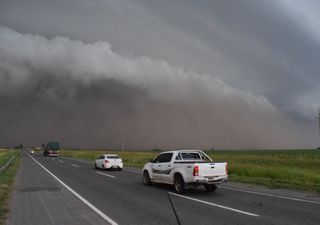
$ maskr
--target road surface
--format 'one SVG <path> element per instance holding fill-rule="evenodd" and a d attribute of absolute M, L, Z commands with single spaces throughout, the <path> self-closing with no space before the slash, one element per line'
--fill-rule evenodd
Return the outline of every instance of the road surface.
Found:
<path fill-rule="evenodd" d="M 26 224 L 34 225 L 53 224 L 87 224 L 152 225 L 174 225 L 178 223 L 167 196 L 167 192 L 173 192 L 173 187 L 166 185 L 159 185 L 145 186 L 142 182 L 142 178 L 139 170 L 131 168 L 126 168 L 122 171 L 103 171 L 93 169 L 93 164 L 84 160 L 77 160 L 63 157 L 49 158 L 34 154 L 23 153 L 21 165 L 17 176 L 16 187 L 11 204 L 12 209 L 7 224 L 11 225 Z M 184 195 L 171 194 L 171 198 L 181 224 L 186 225 L 214 225 L 235 224 L 239 225 L 268 224 L 312 225 L 319 224 L 320 218 L 320 195 L 283 190 L 272 190 L 264 188 L 230 182 L 219 186 L 215 193 L 207 193 L 203 187 L 194 188 Z"/>

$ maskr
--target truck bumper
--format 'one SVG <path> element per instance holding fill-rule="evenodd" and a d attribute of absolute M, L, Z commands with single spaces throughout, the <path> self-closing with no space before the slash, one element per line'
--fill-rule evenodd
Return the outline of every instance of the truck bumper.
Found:
<path fill-rule="evenodd" d="M 191 182 L 191 183 L 196 185 L 207 184 L 219 184 L 227 181 L 228 179 L 228 178 L 224 176 L 222 177 L 217 177 L 212 179 L 204 177 L 195 178 L 194 182 Z"/>

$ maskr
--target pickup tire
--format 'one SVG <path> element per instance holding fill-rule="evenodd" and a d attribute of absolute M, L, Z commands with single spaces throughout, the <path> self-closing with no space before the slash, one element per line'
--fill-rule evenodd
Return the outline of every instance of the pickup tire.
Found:
<path fill-rule="evenodd" d="M 97 169 L 98 169 L 97 165 L 98 164 L 94 163 L 94 168 Z"/>
<path fill-rule="evenodd" d="M 103 163 L 102 165 L 102 169 L 103 171 L 107 169 L 105 167 Z"/>
<path fill-rule="evenodd" d="M 148 171 L 146 169 L 143 173 L 143 183 L 146 185 L 151 185 L 151 179 Z"/>
<path fill-rule="evenodd" d="M 205 184 L 205 186 L 204 184 L 205 188 L 208 192 L 212 192 L 216 191 L 217 187 L 217 185 L 213 184 Z"/>
<path fill-rule="evenodd" d="M 174 180 L 174 188 L 176 193 L 181 194 L 185 193 L 186 189 L 185 188 L 185 183 L 182 176 L 180 174 L 176 174 L 178 175 L 175 175 Z"/>

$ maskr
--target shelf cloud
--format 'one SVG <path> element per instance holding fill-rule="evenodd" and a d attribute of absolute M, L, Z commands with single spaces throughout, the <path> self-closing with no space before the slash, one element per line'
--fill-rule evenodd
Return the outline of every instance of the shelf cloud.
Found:
<path fill-rule="evenodd" d="M 243 146 L 252 148 L 273 147 L 300 146 L 307 143 L 307 139 L 302 140 L 297 125 L 287 118 L 265 97 L 242 89 L 234 88 L 213 74 L 199 73 L 178 65 L 171 64 L 167 60 L 144 56 L 123 56 L 113 50 L 111 44 L 105 41 L 85 42 L 61 36 L 49 38 L 39 35 L 17 32 L 12 29 L 1 26 L 0 31 L 0 125 L 6 129 L 0 129 L 1 145 L 9 145 L 17 140 L 28 145 L 40 144 L 53 139 L 61 141 L 66 147 L 115 148 L 120 148 L 122 139 L 125 138 L 127 148 L 152 148 L 156 144 L 161 148 L 197 147 L 202 148 L 234 148 Z"/>

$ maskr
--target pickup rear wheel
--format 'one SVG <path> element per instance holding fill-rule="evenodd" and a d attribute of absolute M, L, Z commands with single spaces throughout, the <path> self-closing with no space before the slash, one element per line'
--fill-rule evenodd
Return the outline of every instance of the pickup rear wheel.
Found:
<path fill-rule="evenodd" d="M 208 192 L 212 192 L 216 191 L 217 187 L 215 184 L 205 184 L 205 188 Z"/>
<path fill-rule="evenodd" d="M 174 188 L 176 193 L 181 194 L 185 193 L 185 183 L 181 175 L 176 175 L 174 181 Z"/>
<path fill-rule="evenodd" d="M 151 183 L 151 181 L 150 176 L 148 171 L 147 170 L 143 172 L 143 181 L 145 185 L 150 185 Z"/>

